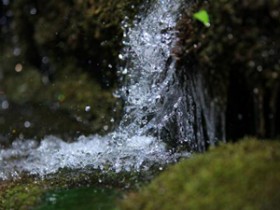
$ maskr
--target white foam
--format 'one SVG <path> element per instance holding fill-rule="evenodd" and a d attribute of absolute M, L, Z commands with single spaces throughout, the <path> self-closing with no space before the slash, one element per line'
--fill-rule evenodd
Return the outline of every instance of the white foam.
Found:
<path fill-rule="evenodd" d="M 19 140 L 15 141 L 10 149 L 2 150 L 0 152 L 1 161 L 0 166 L 1 170 L 0 175 L 1 179 L 16 177 L 22 172 L 27 172 L 41 176 L 48 174 L 57 172 L 61 168 L 79 168 L 90 167 L 96 169 L 101 169 L 105 168 L 118 172 L 122 170 L 130 171 L 131 170 L 144 170 L 150 167 L 154 163 L 164 164 L 168 161 L 173 161 L 175 156 L 170 154 L 166 149 L 164 143 L 163 143 L 155 138 L 146 136 L 135 136 L 129 139 L 119 141 L 119 138 L 125 137 L 115 133 L 112 133 L 104 137 L 96 135 L 87 137 L 82 136 L 75 142 L 71 143 L 67 143 L 60 139 L 53 136 L 47 136 L 39 145 L 36 141 L 30 140 Z M 118 141 L 114 141 L 114 139 L 118 139 Z"/>

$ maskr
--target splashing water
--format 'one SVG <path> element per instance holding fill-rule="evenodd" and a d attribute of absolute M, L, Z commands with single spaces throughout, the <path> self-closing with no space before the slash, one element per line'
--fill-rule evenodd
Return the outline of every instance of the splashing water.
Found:
<path fill-rule="evenodd" d="M 176 32 L 175 28 L 182 2 L 171 0 L 160 0 L 141 16 L 139 15 L 134 27 L 126 30 L 124 41 L 125 46 L 119 57 L 126 64 L 120 70 L 121 74 L 126 75 L 123 79 L 125 84 L 117 93 L 125 98 L 125 110 L 123 118 L 115 132 L 109 134 L 103 137 L 96 135 L 87 137 L 81 136 L 75 143 L 66 143 L 60 139 L 52 136 L 47 137 L 39 143 L 33 140 L 15 141 L 9 149 L 0 151 L 0 180 L 18 176 L 22 171 L 42 176 L 55 172 L 61 168 L 82 168 L 88 166 L 98 169 L 109 168 L 117 171 L 124 170 L 140 170 L 148 168 L 155 163 L 163 164 L 174 160 L 182 154 L 175 153 L 171 154 L 166 148 L 165 143 L 160 139 L 173 140 L 189 143 L 191 149 L 195 149 L 198 144 L 194 139 L 202 138 L 202 131 L 195 130 L 194 122 L 201 123 L 200 119 L 195 121 L 193 113 L 199 111 L 190 106 L 196 98 L 188 93 L 195 92 L 194 87 L 197 84 L 191 83 L 184 90 L 175 73 L 175 62 L 172 58 L 171 50 L 176 41 Z"/>

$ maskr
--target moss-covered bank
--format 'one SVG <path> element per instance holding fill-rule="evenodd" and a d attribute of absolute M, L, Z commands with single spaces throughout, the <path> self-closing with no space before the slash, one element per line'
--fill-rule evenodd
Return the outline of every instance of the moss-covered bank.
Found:
<path fill-rule="evenodd" d="M 259 141 L 246 139 L 237 144 L 232 144 L 222 145 L 202 155 L 196 155 L 188 160 L 184 160 L 176 165 L 169 168 L 147 186 L 143 188 L 137 193 L 131 193 L 121 202 L 121 209 L 141 210 L 194 209 L 235 209 L 233 210 L 242 209 L 278 209 L 280 204 L 280 193 L 279 189 L 280 183 L 280 168 L 279 164 L 280 156 L 280 143 L 277 141 Z"/>
<path fill-rule="evenodd" d="M 44 177 L 44 179 L 36 177 L 26 176 L 21 176 L 21 178 L 16 180 L 0 181 L 0 209 L 16 209 L 20 210 L 33 209 L 37 207 L 47 208 L 47 203 L 46 196 L 55 193 L 69 192 L 69 193 L 81 190 L 81 193 L 85 192 L 81 189 L 88 189 L 89 193 L 95 189 L 108 189 L 108 193 L 114 193 L 114 197 L 110 196 L 109 195 L 110 201 L 119 199 L 123 193 L 136 188 L 145 183 L 158 173 L 157 171 L 152 172 L 143 172 L 139 173 L 133 172 L 123 172 L 117 173 L 110 171 L 100 171 L 91 169 L 75 170 L 62 169 L 57 173 Z M 94 203 L 94 197 L 87 202 Z M 93 195 L 86 198 L 86 199 L 90 199 Z M 105 200 L 103 204 L 107 204 Z M 113 206 L 114 204 L 109 205 Z"/>

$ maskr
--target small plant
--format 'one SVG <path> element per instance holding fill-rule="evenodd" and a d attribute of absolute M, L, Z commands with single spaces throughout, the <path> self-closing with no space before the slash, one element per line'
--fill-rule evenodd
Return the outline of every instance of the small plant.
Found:
<path fill-rule="evenodd" d="M 203 9 L 193 14 L 193 18 L 199 21 L 205 25 L 206 27 L 210 27 L 210 22 L 208 12 L 205 10 Z"/>

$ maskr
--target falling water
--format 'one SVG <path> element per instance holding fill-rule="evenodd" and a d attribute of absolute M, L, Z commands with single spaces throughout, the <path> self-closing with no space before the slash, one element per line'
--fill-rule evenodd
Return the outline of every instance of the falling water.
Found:
<path fill-rule="evenodd" d="M 182 5 L 182 1 L 166 0 L 160 0 L 142 14 L 137 16 L 133 28 L 127 28 L 124 21 L 124 48 L 119 57 L 123 64 L 119 71 L 122 75 L 124 85 L 116 94 L 124 97 L 125 103 L 124 116 L 118 128 L 113 132 L 103 137 L 96 135 L 79 137 L 75 143 L 67 143 L 53 136 L 46 137 L 39 143 L 33 140 L 16 140 L 9 149 L 0 151 L 0 180 L 18 176 L 22 171 L 42 176 L 55 172 L 61 168 L 77 168 L 90 167 L 102 170 L 105 167 L 116 171 L 125 170 L 144 170 L 148 168 L 154 163 L 162 164 L 172 161 L 181 155 L 186 155 L 190 153 L 176 153 L 168 149 L 166 144 L 172 145 L 172 143 L 187 145 L 188 151 L 204 149 L 205 136 L 202 127 L 201 111 L 205 106 L 195 102 L 204 100 L 200 82 L 197 75 L 188 76 L 183 80 L 176 71 L 175 64 L 171 51 L 176 41 L 176 23 L 179 17 L 179 11 Z M 209 131 L 207 137 L 211 136 L 211 129 L 206 129 Z"/>

